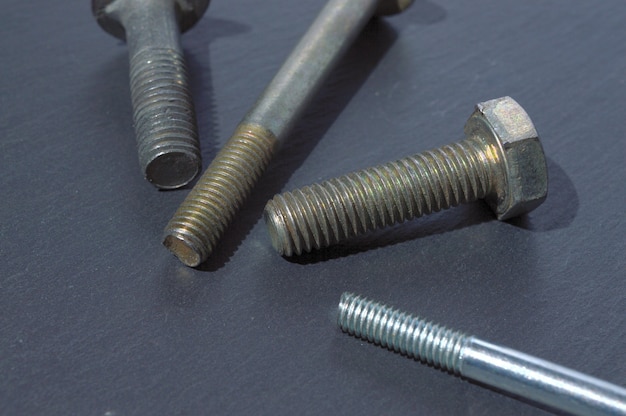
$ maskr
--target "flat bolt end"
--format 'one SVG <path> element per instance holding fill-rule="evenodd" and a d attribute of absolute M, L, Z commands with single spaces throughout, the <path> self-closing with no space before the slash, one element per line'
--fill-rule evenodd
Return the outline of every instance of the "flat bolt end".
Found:
<path fill-rule="evenodd" d="M 291 241 L 284 219 L 280 213 L 273 200 L 270 200 L 266 205 L 263 216 L 273 248 L 282 256 L 291 256 L 294 250 L 289 242 Z"/>
<path fill-rule="evenodd" d="M 163 245 L 175 255 L 181 262 L 190 267 L 196 267 L 200 265 L 202 261 L 202 256 L 199 250 L 182 237 L 183 236 L 172 234 L 166 234 L 163 241 Z"/>
<path fill-rule="evenodd" d="M 145 173 L 146 179 L 159 189 L 169 190 L 179 188 L 187 184 L 195 178 L 200 170 L 201 166 L 201 161 L 198 155 L 181 152 L 171 152 L 169 153 L 163 153 L 157 156 L 148 163 L 145 169 Z"/>

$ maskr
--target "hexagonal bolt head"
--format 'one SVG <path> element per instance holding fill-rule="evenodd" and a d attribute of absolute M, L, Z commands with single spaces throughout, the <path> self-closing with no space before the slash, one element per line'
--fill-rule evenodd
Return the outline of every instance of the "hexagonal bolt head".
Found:
<path fill-rule="evenodd" d="M 484 198 L 496 214 L 499 220 L 505 220 L 531 211 L 541 204 L 546 198 L 548 181 L 547 166 L 542 146 L 536 130 L 530 118 L 524 109 L 512 97 L 504 97 L 477 104 L 476 109 L 465 125 L 464 131 L 467 137 L 480 136 L 491 139 L 498 145 L 502 158 L 502 163 L 504 175 L 500 177 L 495 189 L 495 193 Z"/>
<path fill-rule="evenodd" d="M 362 233 L 478 199 L 483 197 L 501 220 L 530 211 L 542 203 L 547 195 L 547 165 L 539 138 L 531 120 L 521 106 L 509 96 L 478 104 L 465 126 L 466 140 L 382 165 L 366 169 L 276 196 L 266 204 L 264 216 L 273 245 L 280 254 L 288 256 L 331 245 Z"/>

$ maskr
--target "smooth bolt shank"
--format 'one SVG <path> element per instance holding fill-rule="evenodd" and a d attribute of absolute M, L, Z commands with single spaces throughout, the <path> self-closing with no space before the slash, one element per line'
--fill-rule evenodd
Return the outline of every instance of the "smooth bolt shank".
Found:
<path fill-rule="evenodd" d="M 626 415 L 626 389 L 518 351 L 492 344 L 390 308 L 385 305 L 345 292 L 341 298 L 338 309 L 338 325 L 345 332 L 450 372 L 485 384 L 554 409 L 576 415 Z"/>
<path fill-rule="evenodd" d="M 412 0 L 330 0 L 305 34 L 256 103 L 237 127 L 234 133 L 210 165 L 168 224 L 164 233 L 164 245 L 188 266 L 197 266 L 208 258 L 225 230 L 266 168 L 279 144 L 284 141 L 290 129 L 313 97 L 333 67 L 367 22 L 376 14 L 390 14 L 400 12 L 410 5 Z"/>
<path fill-rule="evenodd" d="M 460 142 L 352 173 L 290 192 L 277 195 L 266 204 L 264 216 L 273 246 L 282 255 L 289 256 L 329 246 L 374 229 L 380 228 L 461 204 L 484 198 L 501 220 L 530 211 L 542 203 L 547 193 L 547 167 L 541 143 L 532 122 L 521 106 L 508 96 L 478 104 L 465 126 L 466 139 Z"/>
<path fill-rule="evenodd" d="M 194 106 L 188 84 L 188 77 L 179 37 L 181 32 L 193 26 L 208 7 L 209 1 L 159 0 L 92 0 L 92 9 L 95 17 L 104 30 L 119 38 L 126 40 L 129 48 L 131 97 L 134 111 L 134 121 L 140 166 L 147 180 L 157 187 L 163 189 L 173 189 L 185 185 L 197 175 L 201 166 L 201 160 Z"/>

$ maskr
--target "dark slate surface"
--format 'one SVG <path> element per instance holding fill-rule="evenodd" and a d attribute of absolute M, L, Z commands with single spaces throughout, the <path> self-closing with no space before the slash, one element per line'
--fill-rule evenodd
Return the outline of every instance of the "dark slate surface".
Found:
<path fill-rule="evenodd" d="M 419 1 L 404 15 L 371 23 L 334 73 L 283 148 L 209 262 L 199 270 L 184 267 L 160 245 L 161 230 L 189 190 L 158 192 L 141 177 L 136 156 L 129 97 L 126 46 L 103 32 L 92 19 L 88 1 L 53 0 L 38 2 L 5 0 L 0 17 L 0 175 L 2 194 L 0 219 L 0 413 L 61 415 L 328 414 L 544 414 L 543 410 L 342 334 L 335 326 L 335 309 L 342 291 L 351 290 L 479 336 L 625 386 L 626 382 L 625 220 L 626 4 L 622 1 Z M 297 259 L 282 259 L 271 248 L 260 213 L 272 194 L 461 139 L 463 124 L 477 102 L 505 95 L 513 96 L 527 109 L 542 136 L 549 163 L 550 193 L 546 203 L 528 216 L 509 222 L 497 222 L 485 204 L 473 203 L 379 232 L 358 241 Z M 191 71 L 206 167 L 323 5 L 323 0 L 214 1 L 204 19 L 182 38 Z"/>

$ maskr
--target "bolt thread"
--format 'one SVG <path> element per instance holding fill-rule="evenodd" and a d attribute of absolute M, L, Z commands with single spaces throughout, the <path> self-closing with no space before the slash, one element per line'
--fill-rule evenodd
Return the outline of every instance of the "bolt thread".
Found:
<path fill-rule="evenodd" d="M 338 309 L 338 324 L 343 331 L 350 334 L 448 371 L 456 375 L 460 375 L 460 367 L 461 353 L 468 340 L 466 335 L 410 315 L 384 305 L 350 293 L 344 293 L 341 298 Z"/>
<path fill-rule="evenodd" d="M 484 197 L 491 192 L 498 156 L 497 149 L 475 137 L 457 143 L 349 174 L 320 183 L 277 195 L 266 205 L 264 214 L 273 245 L 281 255 L 299 254 L 331 245 L 374 229 L 380 228 Z"/>
<path fill-rule="evenodd" d="M 201 166 L 201 160 L 194 106 L 188 84 L 187 70 L 181 53 L 171 48 L 146 48 L 133 55 L 130 61 L 130 81 L 131 95 L 134 111 L 134 120 L 140 165 L 147 179 L 159 187 L 169 189 L 183 186 L 194 178 Z"/>
<path fill-rule="evenodd" d="M 208 258 L 226 228 L 249 194 L 252 188 L 269 163 L 277 144 L 277 140 L 269 130 L 257 125 L 243 124 L 238 127 L 234 134 L 221 150 L 177 211 L 165 229 L 164 244 L 186 264 L 190 266 L 197 266 Z"/>

